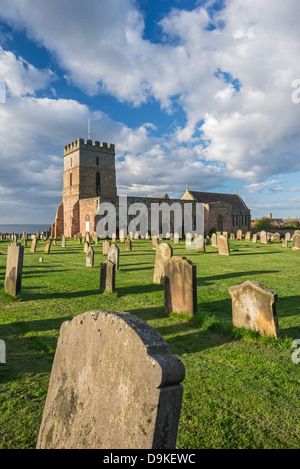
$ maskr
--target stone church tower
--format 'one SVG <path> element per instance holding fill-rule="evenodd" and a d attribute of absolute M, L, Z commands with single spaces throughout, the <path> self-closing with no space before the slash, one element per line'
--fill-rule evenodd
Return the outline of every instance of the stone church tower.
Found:
<path fill-rule="evenodd" d="M 84 139 L 80 138 L 64 147 L 64 162 L 63 185 L 62 203 L 58 207 L 51 235 L 54 237 L 59 237 L 63 234 L 68 237 L 72 237 L 79 232 L 85 234 L 86 231 L 94 232 L 94 220 L 96 212 L 100 202 L 100 197 L 104 197 L 113 198 L 117 197 L 115 162 L 115 145 L 103 142 L 102 146 L 98 140 L 93 143 L 90 139 L 85 144 Z"/>

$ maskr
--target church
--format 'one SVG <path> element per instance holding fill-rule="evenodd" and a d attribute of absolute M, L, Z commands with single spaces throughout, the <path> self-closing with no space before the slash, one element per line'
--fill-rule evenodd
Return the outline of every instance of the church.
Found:
<path fill-rule="evenodd" d="M 80 232 L 83 236 L 88 231 L 92 234 L 95 230 L 100 217 L 97 213 L 101 203 L 109 202 L 118 208 L 119 198 L 117 193 L 115 159 L 115 145 L 97 141 L 86 140 L 79 138 L 64 147 L 64 164 L 62 201 L 58 207 L 51 231 L 51 237 L 58 238 L 62 236 L 72 237 Z M 240 229 L 245 232 L 251 229 L 251 213 L 239 194 L 227 194 L 193 191 L 187 185 L 184 194 L 178 199 L 170 199 L 168 194 L 158 197 L 128 197 L 128 205 L 139 203 L 145 204 L 150 212 L 152 203 L 166 203 L 170 206 L 175 203 L 183 205 L 188 202 L 204 204 L 204 234 L 206 235 L 213 229 L 220 232 L 235 233 Z M 173 220 L 171 216 L 171 233 Z"/>

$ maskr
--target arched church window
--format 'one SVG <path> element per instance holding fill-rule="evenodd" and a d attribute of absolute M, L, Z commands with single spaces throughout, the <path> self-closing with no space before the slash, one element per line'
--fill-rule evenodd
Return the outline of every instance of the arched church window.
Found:
<path fill-rule="evenodd" d="M 97 196 L 100 196 L 101 187 L 100 178 L 100 174 L 98 171 L 96 174 L 96 192 Z"/>

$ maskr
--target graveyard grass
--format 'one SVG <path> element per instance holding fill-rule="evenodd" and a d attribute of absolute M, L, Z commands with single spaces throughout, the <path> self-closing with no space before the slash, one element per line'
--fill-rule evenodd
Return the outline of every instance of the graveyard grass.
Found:
<path fill-rule="evenodd" d="M 300 406 L 299 399 L 300 365 L 292 362 L 292 341 L 300 338 L 299 266 L 300 252 L 282 248 L 281 243 L 264 245 L 243 241 L 230 241 L 231 257 L 220 256 L 215 248 L 208 246 L 206 254 L 185 249 L 183 242 L 177 247 L 171 242 L 173 254 L 185 256 L 197 265 L 198 311 L 193 318 L 164 313 L 163 286 L 152 284 L 155 255 L 149 240 L 132 240 L 133 252 L 125 252 L 125 243 L 117 243 L 120 249 L 120 268 L 116 273 L 116 293 L 99 294 L 100 263 L 108 257 L 102 255 L 101 242 L 93 247 L 95 251 L 95 267 L 86 269 L 83 246 L 67 239 L 67 246 L 63 249 L 59 240 L 46 257 L 43 253 L 46 242 L 40 241 L 36 253 L 30 253 L 30 242 L 25 250 L 21 298 L 13 300 L 3 293 L 8 242 L 0 242 L 0 338 L 6 342 L 7 364 L 0 364 L 0 448 L 35 448 L 48 386 L 59 330 L 62 323 L 83 312 L 95 310 L 112 310 L 127 311 L 141 318 L 156 329 L 168 343 L 172 352 L 182 360 L 186 369 L 186 376 L 183 382 L 184 392 L 177 442 L 178 449 L 220 448 L 300 448 Z M 277 310 L 281 336 L 278 341 L 247 331 L 232 329 L 231 300 L 228 287 L 252 278 L 278 293 Z M 38 263 L 42 255 L 45 262 Z"/>

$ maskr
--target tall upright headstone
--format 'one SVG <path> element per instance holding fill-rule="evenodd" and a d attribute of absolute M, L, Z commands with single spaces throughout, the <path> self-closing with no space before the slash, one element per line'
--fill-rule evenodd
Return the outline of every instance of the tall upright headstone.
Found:
<path fill-rule="evenodd" d="M 132 249 L 132 244 L 130 239 L 126 239 L 125 244 L 125 250 L 127 251 L 131 251 Z"/>
<path fill-rule="evenodd" d="M 116 266 L 116 270 L 120 269 L 119 268 L 119 249 L 116 244 L 113 243 L 109 248 L 108 251 L 108 260 L 112 261 Z"/>
<path fill-rule="evenodd" d="M 34 236 L 32 240 L 30 251 L 33 252 L 37 251 L 36 250 L 37 244 L 37 238 Z"/>
<path fill-rule="evenodd" d="M 205 246 L 204 239 L 202 235 L 198 235 L 196 239 L 196 250 L 200 252 L 205 252 Z"/>
<path fill-rule="evenodd" d="M 216 233 L 212 233 L 211 240 L 211 244 L 213 247 L 217 247 L 217 237 Z"/>
<path fill-rule="evenodd" d="M 89 246 L 86 253 L 86 267 L 93 267 L 94 265 L 94 251 L 92 247 L 90 246 Z"/>
<path fill-rule="evenodd" d="M 17 243 L 13 243 L 8 247 L 7 256 L 6 271 L 4 291 L 10 295 L 14 297 L 18 296 L 21 292 L 22 274 L 23 264 L 24 248 L 21 244 Z"/>
<path fill-rule="evenodd" d="M 154 270 L 153 283 L 163 285 L 164 283 L 164 265 L 166 261 L 172 257 L 173 253 L 172 247 L 167 243 L 160 243 L 157 247 L 156 252 L 155 265 Z"/>
<path fill-rule="evenodd" d="M 109 247 L 111 246 L 111 242 L 108 240 L 103 240 L 102 247 L 102 249 L 103 255 L 107 255 L 108 253 Z"/>
<path fill-rule="evenodd" d="M 241 229 L 240 228 L 237 232 L 237 236 L 236 239 L 238 240 L 242 240 L 243 233 Z"/>
<path fill-rule="evenodd" d="M 63 233 L 62 238 L 62 240 L 61 247 L 64 248 L 66 247 L 66 237 Z"/>
<path fill-rule="evenodd" d="M 184 257 L 174 256 L 165 262 L 164 283 L 164 298 L 165 312 L 170 313 L 170 312 L 185 313 L 192 315 L 197 311 L 197 286 L 196 265 Z"/>
<path fill-rule="evenodd" d="M 218 250 L 220 255 L 230 255 L 230 251 L 229 242 L 228 238 L 222 235 L 219 236 L 218 245 Z"/>
<path fill-rule="evenodd" d="M 145 449 L 152 450 L 175 449 L 182 399 L 183 389 L 181 383 L 186 375 L 183 363 L 171 353 L 167 344 L 155 329 L 137 317 L 125 312 L 101 311 L 94 311 L 82 314 L 63 324 L 61 328 L 52 369 L 48 391 L 37 443 L 37 449 L 123 449 L 134 450 Z"/>
<path fill-rule="evenodd" d="M 260 240 L 261 244 L 267 244 L 268 242 L 267 237 L 267 233 L 265 231 L 261 231 L 260 236 Z"/>
<path fill-rule="evenodd" d="M 100 291 L 104 292 L 105 291 L 114 292 L 115 290 L 115 276 L 116 266 L 112 261 L 108 260 L 100 264 Z"/>
<path fill-rule="evenodd" d="M 44 253 L 48 254 L 50 253 L 51 245 L 51 240 L 49 239 L 46 243 L 44 251 Z"/>
<path fill-rule="evenodd" d="M 294 233 L 292 241 L 292 250 L 299 250 L 300 248 L 300 234 L 298 233 Z"/>

